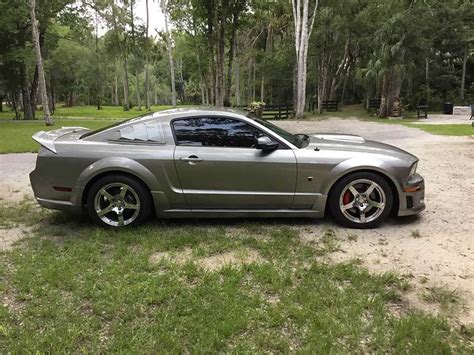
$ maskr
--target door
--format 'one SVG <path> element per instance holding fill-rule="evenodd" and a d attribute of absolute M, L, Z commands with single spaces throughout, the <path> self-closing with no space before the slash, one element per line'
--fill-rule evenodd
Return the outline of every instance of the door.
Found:
<path fill-rule="evenodd" d="M 216 117 L 201 117 L 174 120 L 171 124 L 175 134 L 176 144 L 174 159 L 177 172 L 186 199 L 191 209 L 286 209 L 290 207 L 294 197 L 296 182 L 296 159 L 292 150 L 281 144 L 279 149 L 269 152 L 264 152 L 256 147 L 257 137 L 266 135 L 256 127 L 244 121 L 232 118 Z"/>

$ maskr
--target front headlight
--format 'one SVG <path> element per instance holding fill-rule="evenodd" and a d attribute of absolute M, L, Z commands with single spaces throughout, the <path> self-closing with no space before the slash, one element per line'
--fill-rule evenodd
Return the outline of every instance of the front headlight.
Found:
<path fill-rule="evenodd" d="M 409 179 L 415 175 L 417 167 L 417 163 L 419 162 L 417 162 L 413 164 L 410 170 L 408 178 L 409 178 Z"/>

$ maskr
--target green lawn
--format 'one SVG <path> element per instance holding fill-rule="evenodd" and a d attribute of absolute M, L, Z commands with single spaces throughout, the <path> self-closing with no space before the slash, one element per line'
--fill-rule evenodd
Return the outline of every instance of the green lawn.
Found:
<path fill-rule="evenodd" d="M 324 262 L 324 256 L 338 249 L 338 240 L 351 237 L 328 230 L 310 242 L 301 240 L 298 231 L 272 220 L 248 223 L 244 221 L 204 221 L 150 222 L 147 226 L 121 231 L 103 230 L 90 225 L 88 221 L 55 212 L 39 211 L 28 202 L 16 208 L 0 207 L 0 221 L 9 226 L 25 221 L 34 226 L 30 237 L 21 242 L 12 250 L 0 254 L 0 289 L 4 298 L 0 307 L 0 353 L 23 353 L 115 352 L 128 353 L 280 352 L 333 353 L 472 353 L 472 329 L 457 330 L 440 316 L 432 316 L 407 308 L 397 315 L 390 310 L 400 308 L 400 297 L 409 287 L 408 282 L 393 274 L 371 275 L 356 263 L 332 264 Z M 226 265 L 215 256 L 238 255 L 233 265 Z"/>
<path fill-rule="evenodd" d="M 49 130 L 61 128 L 63 126 L 81 126 L 92 129 L 100 128 L 109 125 L 114 122 L 112 120 L 98 119 L 81 120 L 79 119 L 56 119 L 54 126 L 47 127 L 42 121 L 22 121 L 0 122 L 0 153 L 10 153 L 33 152 L 38 152 L 39 144 L 30 137 L 36 132 L 43 130 Z"/>
<path fill-rule="evenodd" d="M 6 153 L 37 152 L 39 145 L 30 138 L 36 132 L 42 130 L 50 130 L 59 128 L 63 126 L 81 126 L 92 129 L 100 128 L 110 124 L 117 120 L 123 120 L 140 115 L 147 114 L 145 110 L 139 111 L 134 108 L 126 112 L 120 107 L 106 106 L 99 110 L 92 106 L 77 106 L 70 108 L 62 107 L 58 107 L 53 117 L 55 125 L 51 127 L 47 127 L 41 119 L 41 111 L 37 112 L 38 120 L 32 121 L 12 121 L 13 113 L 9 112 L 0 112 L 0 153 Z M 171 108 L 171 106 L 152 106 L 152 112 L 159 111 Z"/>
<path fill-rule="evenodd" d="M 467 136 L 474 135 L 474 129 L 471 125 L 457 124 L 434 125 L 418 124 L 408 124 L 407 126 L 421 129 L 429 133 L 438 135 L 457 136 Z"/>

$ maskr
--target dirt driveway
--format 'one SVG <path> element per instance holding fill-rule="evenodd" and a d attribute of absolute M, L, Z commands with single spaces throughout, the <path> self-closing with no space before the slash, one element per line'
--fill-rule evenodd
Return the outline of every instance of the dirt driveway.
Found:
<path fill-rule="evenodd" d="M 474 323 L 474 140 L 469 137 L 449 137 L 432 135 L 417 129 L 394 124 L 390 125 L 346 119 L 329 119 L 324 121 L 284 121 L 275 123 L 288 130 L 297 133 L 334 132 L 358 134 L 366 138 L 377 140 L 403 148 L 417 155 L 420 159 L 418 170 L 426 179 L 426 202 L 427 208 L 419 217 L 390 220 L 381 227 L 375 230 L 357 231 L 337 227 L 332 221 L 315 221 L 314 224 L 290 222 L 302 230 L 302 235 L 305 240 L 316 238 L 326 229 L 333 229 L 339 239 L 340 251 L 332 255 L 333 260 L 345 260 L 359 258 L 366 267 L 375 272 L 394 271 L 407 275 L 415 286 L 409 301 L 430 310 L 430 305 L 422 303 L 420 295 L 427 286 L 437 286 L 460 290 L 468 306 L 460 318 L 462 322 Z M 9 154 L 0 156 L 0 203 L 13 203 L 23 198 L 24 193 L 31 194 L 27 175 L 34 168 L 35 154 Z"/>

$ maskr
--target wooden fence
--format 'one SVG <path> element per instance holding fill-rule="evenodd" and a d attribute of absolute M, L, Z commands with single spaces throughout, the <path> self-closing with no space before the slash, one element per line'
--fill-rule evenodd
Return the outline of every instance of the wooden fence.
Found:
<path fill-rule="evenodd" d="M 268 105 L 265 105 L 263 110 L 262 117 L 263 119 L 270 120 L 288 119 L 293 113 L 293 106 L 290 104 L 272 104 Z M 238 108 L 248 111 L 248 106 L 239 106 Z"/>

